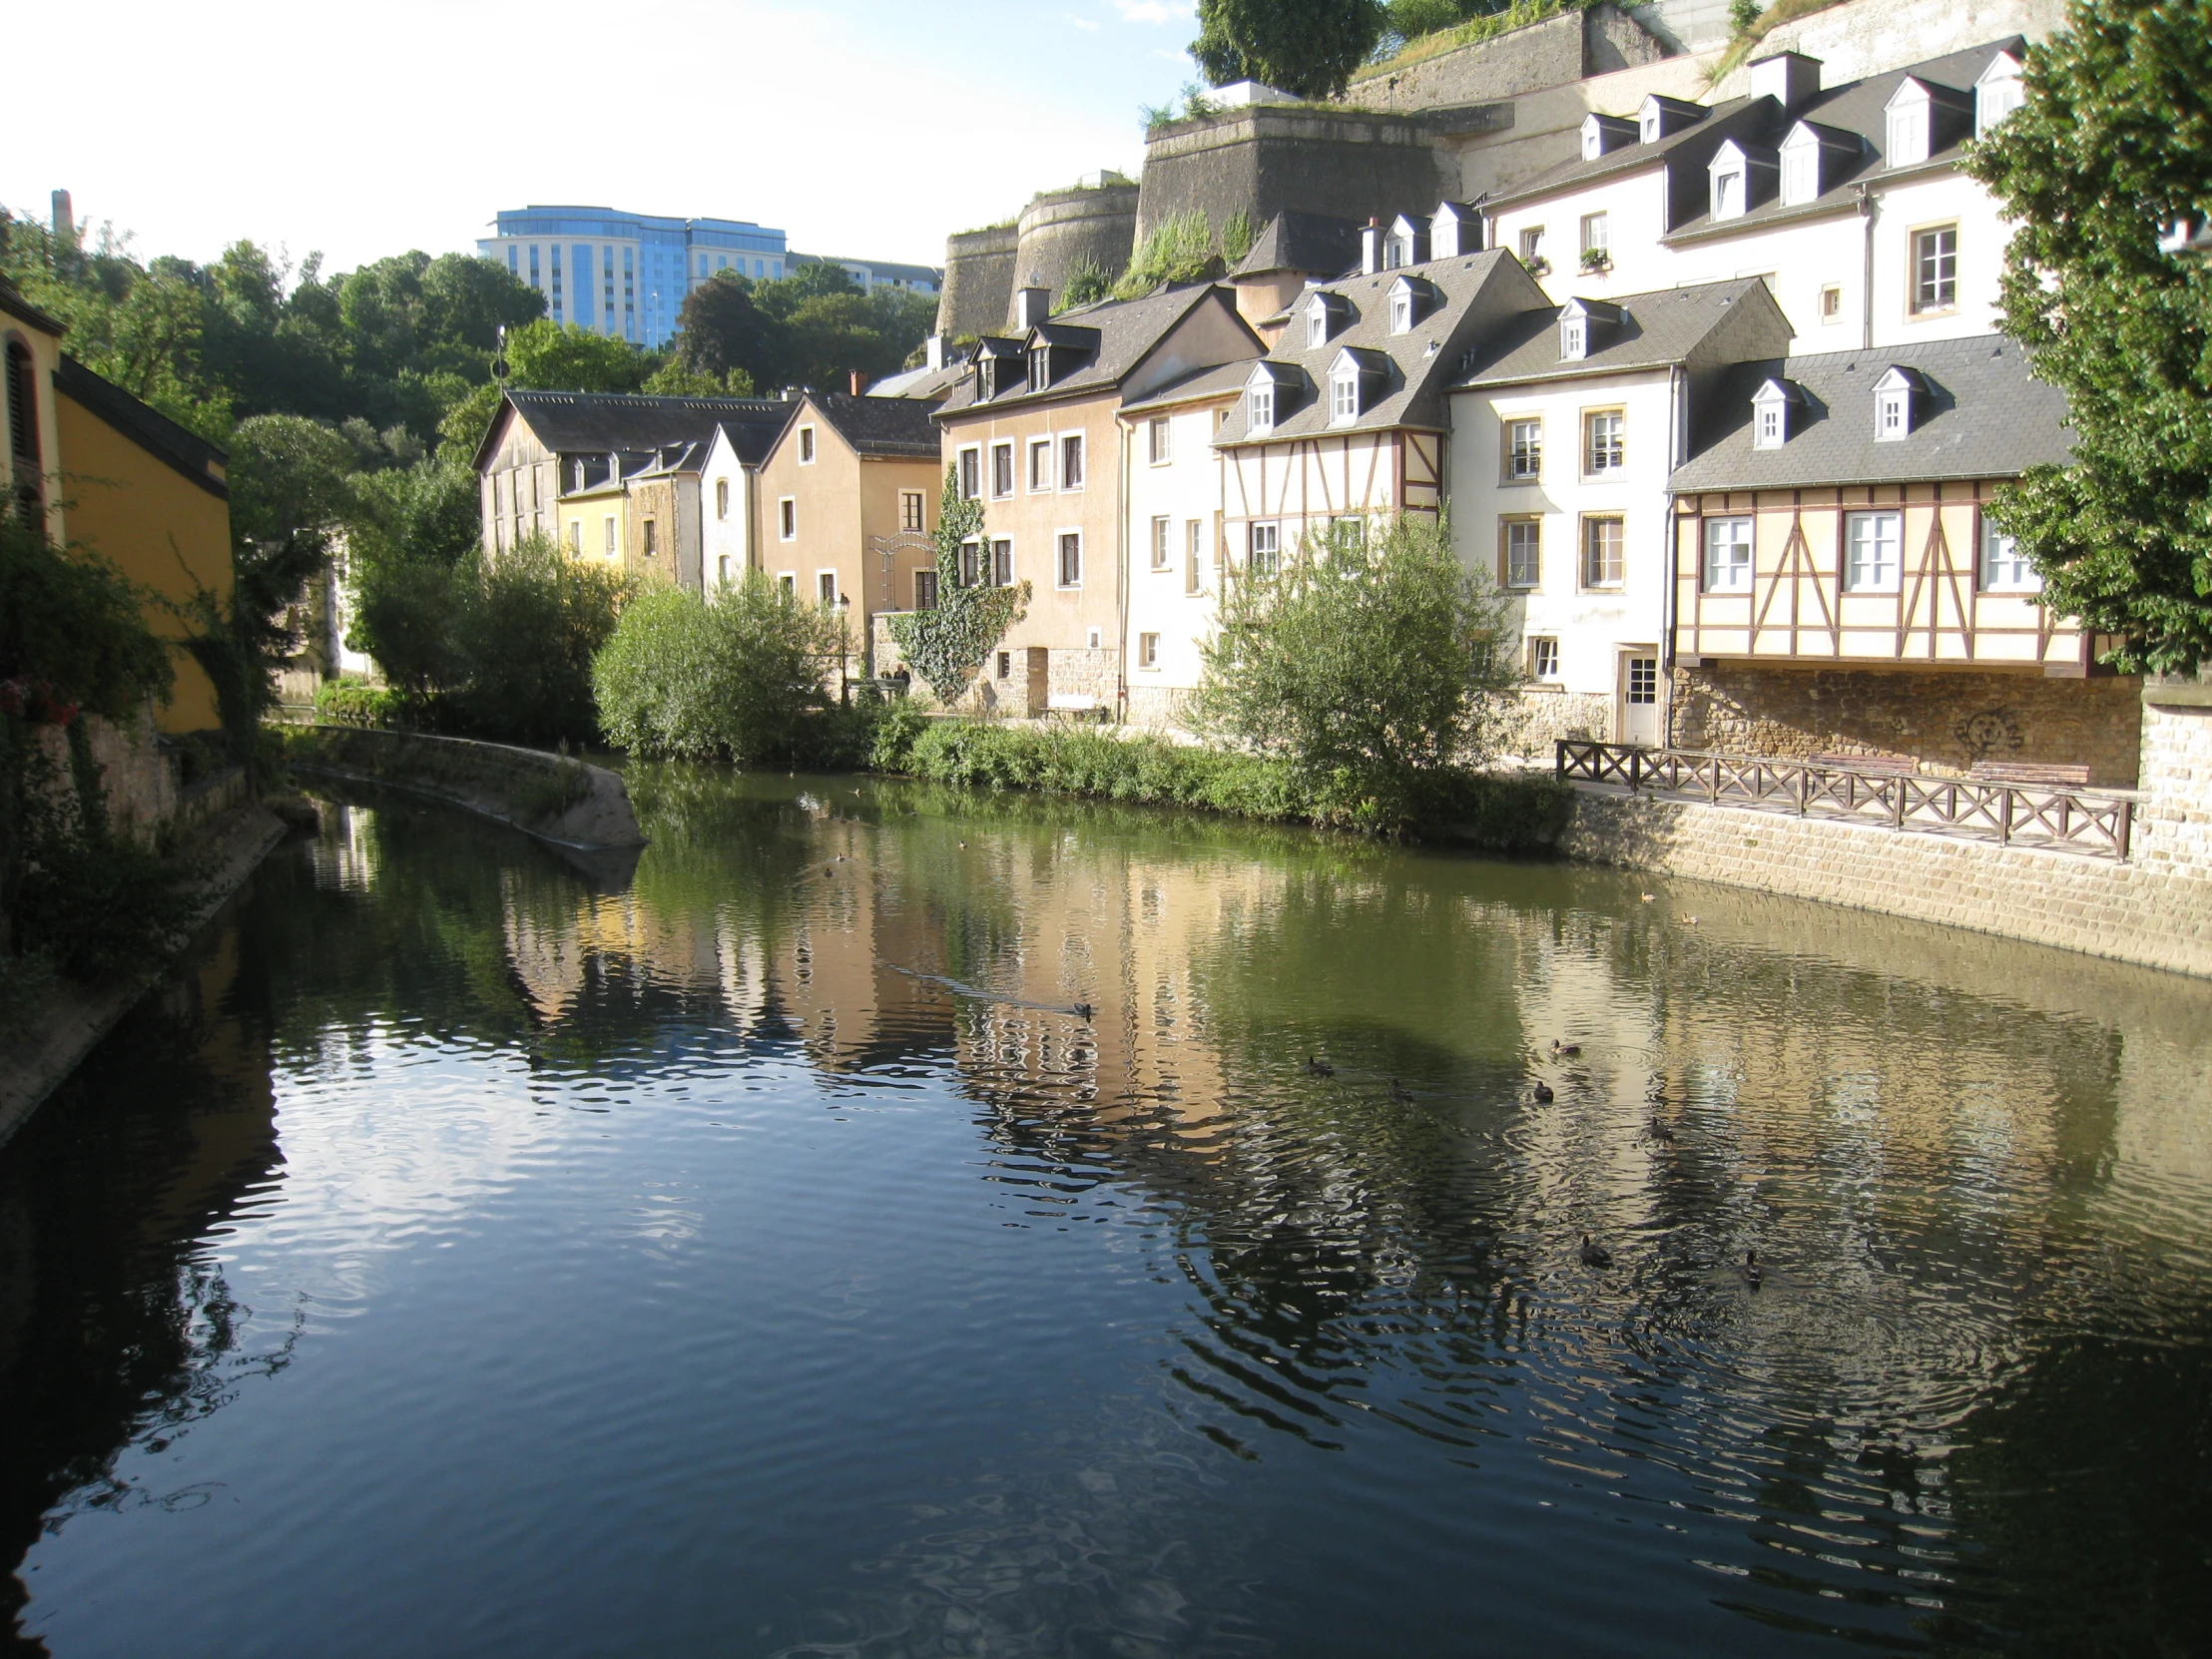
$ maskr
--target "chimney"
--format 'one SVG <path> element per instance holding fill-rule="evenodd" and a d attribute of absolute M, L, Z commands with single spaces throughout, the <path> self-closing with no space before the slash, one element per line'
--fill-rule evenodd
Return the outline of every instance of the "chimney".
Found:
<path fill-rule="evenodd" d="M 864 396 L 870 381 L 869 375 L 863 371 L 853 370 L 848 373 L 849 394 L 855 398 Z"/>
<path fill-rule="evenodd" d="M 1749 65 L 1749 97 L 1772 96 L 1787 111 L 1795 111 L 1821 90 L 1822 61 L 1794 52 L 1785 51 L 1756 60 Z"/>
<path fill-rule="evenodd" d="M 940 331 L 928 335 L 924 342 L 925 366 L 931 370 L 941 370 L 945 365 L 947 354 L 947 336 Z"/>
<path fill-rule="evenodd" d="M 51 194 L 52 235 L 57 247 L 72 248 L 76 247 L 76 236 L 71 195 L 67 189 L 56 189 Z"/>
<path fill-rule="evenodd" d="M 1042 323 L 1048 319 L 1050 290 L 1042 286 L 1026 286 L 1016 291 L 1014 321 L 1017 328 L 1026 329 Z"/>
<path fill-rule="evenodd" d="M 1381 271 L 1382 263 L 1383 231 L 1378 218 L 1372 217 L 1361 233 L 1361 268 L 1363 274 L 1374 275 Z"/>
<path fill-rule="evenodd" d="M 786 385 L 780 392 L 781 401 L 790 402 L 795 402 L 801 399 L 804 393 L 804 388 L 797 385 Z"/>

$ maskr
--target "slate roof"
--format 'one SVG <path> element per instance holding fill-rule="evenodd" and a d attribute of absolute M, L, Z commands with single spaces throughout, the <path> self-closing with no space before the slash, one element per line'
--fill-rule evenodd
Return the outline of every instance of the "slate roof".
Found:
<path fill-rule="evenodd" d="M 741 464 L 748 467 L 757 467 L 762 464 L 799 408 L 798 401 L 776 400 L 772 407 L 781 413 L 772 419 L 725 419 L 714 423 L 728 441 Z"/>
<path fill-rule="evenodd" d="M 968 366 L 963 358 L 932 370 L 925 366 L 886 376 L 868 386 L 866 395 L 886 399 L 904 399 L 934 403 L 939 402 Z"/>
<path fill-rule="evenodd" d="M 1052 319 L 1052 323 L 1098 330 L 1099 345 L 1088 361 L 1059 377 L 1048 389 L 1031 393 L 1023 386 L 986 401 L 992 409 L 1053 401 L 1079 392 L 1111 389 L 1137 368 L 1160 340 L 1201 305 L 1211 302 L 1233 306 L 1225 289 L 1210 281 L 1167 286 L 1136 300 L 1107 300 L 1065 311 Z M 973 376 L 964 374 L 936 412 L 940 416 L 962 412 L 976 404 L 976 384 Z M 994 348 L 994 341 L 1021 349 L 1021 340 L 987 335 L 976 343 L 979 354 Z"/>
<path fill-rule="evenodd" d="M 1969 102 L 1975 82 L 2000 52 L 2024 56 L 2024 39 L 2015 35 L 1822 90 L 1786 112 L 1774 98 L 1738 98 L 1711 106 L 1705 119 L 1649 145 L 1632 144 L 1592 160 L 1569 162 L 1483 204 L 1490 211 L 1577 189 L 1589 183 L 1665 163 L 1671 171 L 1695 170 L 1696 181 L 1684 180 L 1676 201 L 1696 207 L 1670 216 L 1665 240 L 1723 228 L 1730 234 L 1774 220 L 1817 215 L 1853 203 L 1858 186 L 1896 172 L 1952 164 L 1963 154 L 1963 140 L 1934 149 L 1927 162 L 1892 170 L 1883 158 L 1888 139 L 1885 107 L 1904 79 L 1913 78 L 1965 95 Z M 1711 221 L 1704 172 L 1721 143 L 1732 137 L 1741 145 L 1770 151 L 1778 147 L 1800 120 L 1857 138 L 1862 149 L 1857 163 L 1835 166 L 1824 193 L 1812 203 L 1783 207 L 1777 189 L 1743 216 L 1720 222 Z"/>
<path fill-rule="evenodd" d="M 1672 491 L 1787 488 L 1837 484 L 2014 476 L 2033 464 L 2066 462 L 2072 444 L 2065 428 L 2066 406 L 2062 392 L 2031 377 L 2028 357 L 2015 343 L 1998 335 L 1983 336 L 1739 363 L 1703 398 L 1693 416 L 1692 455 L 1670 478 Z M 1913 431 L 1904 439 L 1876 442 L 1874 385 L 1893 365 L 1919 374 L 1925 383 Z M 1771 376 L 1797 386 L 1804 401 L 1792 410 L 1792 433 L 1778 449 L 1752 447 L 1752 397 Z"/>
<path fill-rule="evenodd" d="M 866 458 L 917 458 L 935 461 L 940 453 L 939 434 L 931 418 L 933 410 L 927 403 L 895 397 L 880 398 L 834 393 L 812 394 L 809 402 L 855 452 Z"/>
<path fill-rule="evenodd" d="M 1149 413 L 1167 409 L 1196 399 L 1239 391 L 1250 377 L 1255 359 L 1248 358 L 1198 370 L 1155 390 L 1140 401 L 1124 404 L 1121 411 L 1126 414 Z"/>
<path fill-rule="evenodd" d="M 1341 276 L 1357 269 L 1361 258 L 1359 222 L 1297 211 L 1283 211 L 1272 217 L 1259 233 L 1246 257 L 1235 268 L 1232 276 L 1255 276 L 1283 270 L 1322 276 Z"/>
<path fill-rule="evenodd" d="M 1708 354 L 1720 336 L 1750 327 L 1753 336 L 1742 343 L 1750 350 L 1787 344 L 1792 330 L 1761 277 L 1742 278 L 1628 295 L 1607 302 L 1589 301 L 1592 333 L 1587 357 L 1568 360 L 1560 357 L 1557 322 L 1563 305 L 1526 309 L 1475 347 L 1457 384 L 1463 388 L 1491 387 L 1657 368 L 1692 362 Z M 1605 306 L 1617 308 L 1619 321 L 1602 321 Z"/>
<path fill-rule="evenodd" d="M 509 389 L 503 400 L 554 453 L 601 453 L 655 450 L 666 444 L 709 440 L 717 424 L 731 429 L 734 441 L 741 427 L 768 427 L 767 440 L 771 443 L 796 405 L 778 399 L 650 396 L 629 394 Z M 506 422 L 495 417 L 476 451 L 475 466 L 481 472 Z"/>
<path fill-rule="evenodd" d="M 220 499 L 228 499 L 228 486 L 220 474 L 228 459 L 225 452 L 129 393 L 112 384 L 69 355 L 63 353 L 53 378 L 57 390 L 199 487 Z"/>
<path fill-rule="evenodd" d="M 1443 395 L 1469 348 L 1500 323 L 1542 303 L 1542 292 L 1515 258 L 1500 250 L 1489 252 L 1343 278 L 1308 291 L 1336 292 L 1349 300 L 1352 318 L 1321 345 L 1308 347 L 1304 300 L 1294 306 L 1291 323 L 1267 359 L 1301 388 L 1296 408 L 1286 413 L 1279 403 L 1275 425 L 1257 434 L 1247 432 L 1249 408 L 1241 399 L 1215 440 L 1218 447 L 1340 432 L 1410 426 L 1441 430 L 1447 424 Z M 1343 426 L 1330 424 L 1326 385 L 1330 366 L 1347 347 L 1371 349 L 1387 362 L 1385 384 L 1356 420 Z M 1389 290 L 1401 276 L 1426 281 L 1435 296 L 1432 308 L 1405 334 L 1389 333 Z"/>

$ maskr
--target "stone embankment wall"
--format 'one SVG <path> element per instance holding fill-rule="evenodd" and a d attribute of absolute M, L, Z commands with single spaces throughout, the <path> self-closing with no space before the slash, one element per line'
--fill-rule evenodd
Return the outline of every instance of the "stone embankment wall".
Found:
<path fill-rule="evenodd" d="M 591 850 L 637 847 L 644 842 L 622 778 L 609 770 L 544 752 L 470 740 L 368 729 L 320 726 L 287 733 L 287 759 L 295 772 L 379 784 L 429 796 L 564 847 Z"/>
<path fill-rule="evenodd" d="M 1731 663 L 1709 668 L 1683 667 L 1675 673 L 1672 742 L 1678 749 L 1808 760 L 1823 753 L 1912 760 L 1936 774 L 1961 773 L 1977 761 L 2087 763 L 2093 788 L 2133 788 L 2137 781 L 2142 719 L 2141 682 L 2135 678 L 2051 679 L 2025 674 L 1765 668 Z"/>
<path fill-rule="evenodd" d="M 1505 99 L 1657 61 L 1669 55 L 1668 44 L 1619 7 L 1603 3 L 1584 9 L 1572 9 L 1476 44 L 1453 48 L 1405 65 L 1386 64 L 1352 81 L 1344 100 L 1349 106 L 1380 111 L 1416 112 Z"/>
<path fill-rule="evenodd" d="M 2183 973 L 2212 977 L 2212 706 L 2143 707 L 2142 785 L 2128 862 L 2034 848 L 1598 790 L 1583 790 L 1561 849 L 1566 855 L 1993 933 Z"/>
<path fill-rule="evenodd" d="M 1046 193 L 1032 200 L 1019 216 L 1011 287 L 1038 286 L 1048 290 L 1057 306 L 1072 276 L 1086 267 L 1102 274 L 1110 282 L 1119 278 L 1132 261 L 1140 190 L 1132 181 L 1092 188 L 1078 188 Z M 1011 290 L 1004 312 L 991 331 L 1011 331 Z"/>
<path fill-rule="evenodd" d="M 967 339 L 999 331 L 1011 306 L 1018 237 L 1016 225 L 1009 223 L 948 236 L 935 331 L 954 338 Z"/>

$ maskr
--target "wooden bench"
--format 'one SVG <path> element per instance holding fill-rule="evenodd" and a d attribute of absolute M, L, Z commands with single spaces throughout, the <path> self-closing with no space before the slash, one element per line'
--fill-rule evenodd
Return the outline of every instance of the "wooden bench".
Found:
<path fill-rule="evenodd" d="M 1894 776 L 1915 776 L 1918 770 L 1917 763 L 1909 758 L 1831 753 L 1814 755 L 1811 763 L 1816 767 L 1840 769 Z"/>
<path fill-rule="evenodd" d="M 1968 772 L 1968 778 L 1977 781 L 2030 785 L 2086 787 L 2090 780 L 2090 769 L 2085 765 L 2053 763 L 2017 763 L 1985 761 L 1974 762 Z"/>

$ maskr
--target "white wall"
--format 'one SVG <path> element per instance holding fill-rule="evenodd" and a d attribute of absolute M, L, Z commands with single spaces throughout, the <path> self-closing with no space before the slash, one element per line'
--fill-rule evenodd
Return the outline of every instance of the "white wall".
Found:
<path fill-rule="evenodd" d="M 1214 623 L 1221 546 L 1222 464 L 1212 444 L 1217 412 L 1234 401 L 1227 395 L 1169 412 L 1171 449 L 1168 463 L 1150 463 L 1146 416 L 1134 417 L 1127 450 L 1130 467 L 1126 545 L 1128 606 L 1127 675 L 1134 706 L 1145 690 L 1180 691 L 1196 687 L 1203 673 L 1198 647 Z M 1152 568 L 1153 519 L 1169 519 L 1169 557 L 1166 569 Z M 1189 593 L 1186 570 L 1190 525 L 1200 526 L 1199 592 Z M 1148 632 L 1161 636 L 1157 667 L 1142 666 L 1140 643 Z"/>
<path fill-rule="evenodd" d="M 751 503 L 752 477 L 718 429 L 703 468 L 699 487 L 703 586 L 710 595 L 723 579 L 723 559 L 728 558 L 728 580 L 734 585 L 742 580 L 750 561 L 750 537 L 753 514 Z M 728 487 L 728 512 L 718 513 L 719 487 Z"/>

